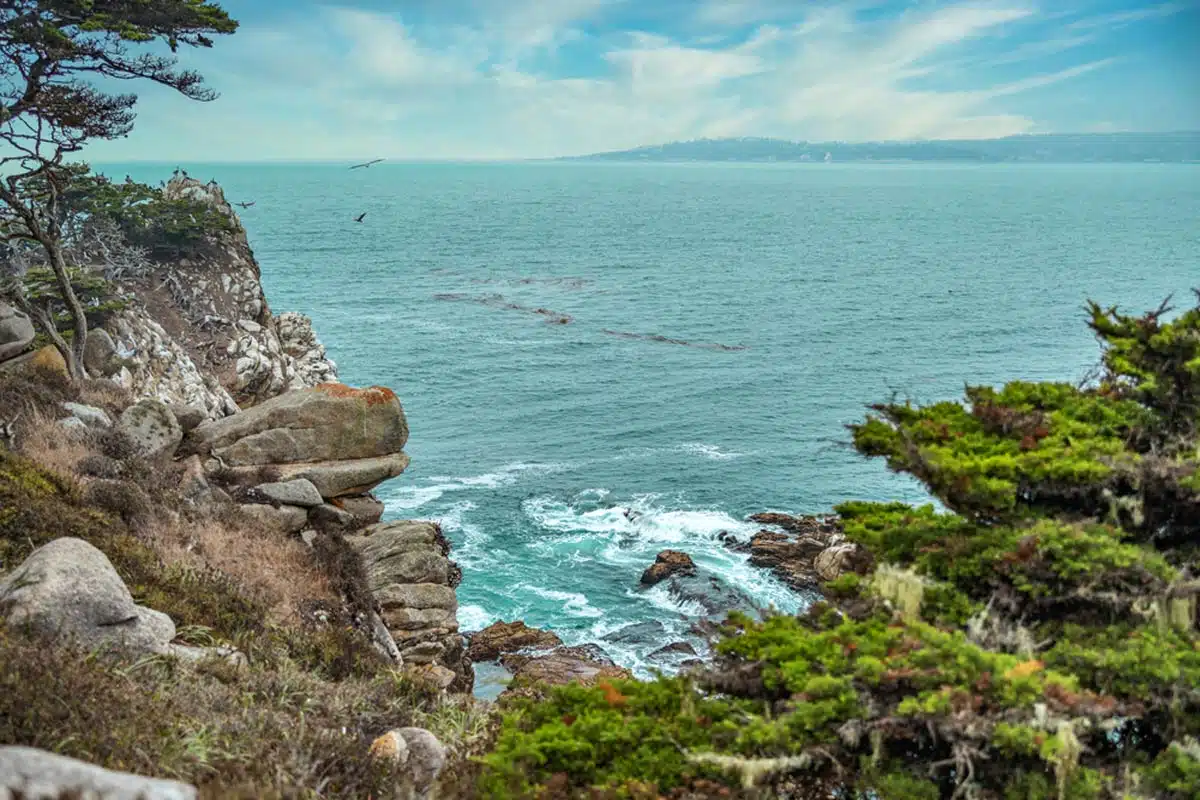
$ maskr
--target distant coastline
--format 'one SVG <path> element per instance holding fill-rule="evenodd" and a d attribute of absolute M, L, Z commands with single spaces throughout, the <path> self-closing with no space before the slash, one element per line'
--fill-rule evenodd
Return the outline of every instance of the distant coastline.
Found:
<path fill-rule="evenodd" d="M 989 140 L 945 140 L 858 142 L 811 142 L 751 137 L 680 141 L 625 150 L 548 159 L 555 161 L 620 162 L 716 162 L 791 163 L 866 162 L 893 163 L 904 162 L 1035 163 L 1200 163 L 1200 132 L 1175 132 L 1171 133 L 1124 133 L 1023 135 Z"/>

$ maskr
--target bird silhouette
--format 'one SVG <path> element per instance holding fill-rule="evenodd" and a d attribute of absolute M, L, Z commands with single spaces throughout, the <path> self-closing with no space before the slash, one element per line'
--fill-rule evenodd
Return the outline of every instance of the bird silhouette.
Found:
<path fill-rule="evenodd" d="M 380 158 L 366 162 L 354 165 L 349 168 L 351 169 L 364 168 L 383 161 L 386 159 Z"/>
<path fill-rule="evenodd" d="M 366 212 L 361 213 L 363 214 L 358 215 L 355 219 L 356 222 L 361 223 L 362 223 L 365 216 L 366 216 Z"/>
<path fill-rule="evenodd" d="M 248 202 L 240 202 L 233 204 L 245 209 L 255 205 L 255 201 L 250 201 Z"/>

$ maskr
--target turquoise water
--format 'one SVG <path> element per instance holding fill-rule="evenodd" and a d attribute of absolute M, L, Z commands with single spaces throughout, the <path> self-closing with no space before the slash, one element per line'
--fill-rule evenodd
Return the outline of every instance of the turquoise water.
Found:
<path fill-rule="evenodd" d="M 842 425 L 860 418 L 865 405 L 898 392 L 922 401 L 958 396 L 964 381 L 992 383 L 1008 379 L 1075 379 L 1097 360 L 1097 347 L 1082 320 L 1086 297 L 1140 310 L 1200 283 L 1200 167 L 1160 165 L 968 166 L 886 165 L 382 165 L 361 171 L 329 166 L 189 166 L 193 176 L 221 181 L 230 199 L 257 201 L 242 214 L 274 309 L 309 313 L 347 383 L 389 385 L 400 394 L 411 424 L 411 470 L 379 491 L 390 516 L 441 519 L 464 569 L 460 618 L 465 631 L 504 617 L 553 628 L 569 643 L 593 641 L 627 624 L 656 618 L 680 634 L 697 608 L 677 605 L 663 590 L 638 591 L 638 575 L 666 546 L 687 551 L 707 570 L 762 602 L 793 611 L 804 602 L 715 541 L 722 529 L 747 537 L 756 528 L 741 521 L 755 511 L 820 512 L 847 498 L 924 500 L 917 486 L 850 452 Z M 652 643 L 607 646 L 617 659 L 642 669 Z M 158 181 L 173 167 L 107 167 L 115 175 Z M 699 346 L 613 334 L 655 335 Z M 560 325 L 537 307 L 574 318 Z"/>

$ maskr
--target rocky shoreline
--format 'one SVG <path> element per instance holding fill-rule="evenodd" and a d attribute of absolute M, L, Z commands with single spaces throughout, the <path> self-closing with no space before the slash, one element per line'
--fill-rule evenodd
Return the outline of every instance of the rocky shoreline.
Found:
<path fill-rule="evenodd" d="M 333 614 L 347 620 L 389 664 L 439 693 L 470 696 L 475 686 L 475 664 L 502 676 L 504 695 L 528 693 L 537 685 L 592 684 L 632 676 L 614 661 L 604 647 L 631 642 L 657 647 L 649 658 L 664 670 L 687 670 L 703 664 L 704 643 L 729 611 L 760 612 L 744 593 L 703 572 L 683 550 L 664 550 L 641 576 L 641 588 L 664 585 L 672 599 L 703 610 L 692 629 L 696 641 L 670 640 L 657 620 L 631 624 L 595 642 L 568 646 L 554 632 L 534 629 L 517 620 L 466 633 L 459 630 L 456 590 L 462 575 L 436 521 L 383 520 L 384 506 L 371 491 L 407 468 L 408 422 L 399 398 L 388 388 L 344 386 L 306 316 L 272 313 L 263 292 L 259 270 L 240 223 L 219 187 L 178 176 L 166 186 L 165 196 L 203 201 L 230 218 L 233 227 L 200 255 L 165 264 L 153 279 L 132 279 L 118 288 L 127 301 L 90 332 L 87 359 L 88 371 L 131 399 L 108 408 L 73 401 L 60 403 L 52 415 L 57 429 L 83 449 L 108 440 L 126 443 L 85 457 L 78 470 L 88 495 L 137 490 L 120 480 L 143 462 L 159 473 L 156 483 L 191 507 L 213 515 L 235 514 L 240 525 L 300 542 L 335 582 L 343 606 Z M 215 658 L 237 670 L 246 667 L 247 654 L 227 644 L 198 647 L 179 642 L 177 623 L 166 613 L 138 603 L 106 554 L 82 539 L 63 537 L 39 547 L 0 576 L 5 622 L 127 654 L 163 655 L 198 663 Z M 813 592 L 824 581 L 869 567 L 857 546 L 846 541 L 835 518 L 766 513 L 749 518 L 764 527 L 746 543 L 723 537 L 727 545 L 799 592 Z M 34 327 L 23 314 L 0 304 L 0 375 L 53 375 L 66 369 L 54 347 L 36 347 Z M 384 733 L 371 749 L 405 765 L 409 779 L 428 787 L 443 763 L 421 730 L 409 727 Z M 53 763 L 62 775 L 90 775 L 91 786 L 117 779 L 78 765 Z M 18 416 L 2 420 L 6 443 L 20 442 L 26 422 Z M 316 611 L 316 624 L 329 624 L 330 612 Z M 408 760 L 419 751 L 426 754 L 424 767 Z"/>

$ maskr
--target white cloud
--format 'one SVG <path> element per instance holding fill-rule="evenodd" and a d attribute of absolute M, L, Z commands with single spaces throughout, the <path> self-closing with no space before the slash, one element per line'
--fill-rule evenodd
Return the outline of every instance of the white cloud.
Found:
<path fill-rule="evenodd" d="M 618 78 L 627 80 L 632 90 L 639 93 L 668 92 L 707 86 L 715 86 L 727 80 L 761 73 L 767 68 L 762 60 L 748 52 L 682 47 L 661 36 L 635 33 L 633 47 L 609 52 L 604 57 L 619 68 Z"/>
<path fill-rule="evenodd" d="M 1183 11 L 1188 7 L 1186 3 L 1180 2 L 1169 2 L 1153 6 L 1119 12 L 1088 17 L 1072 23 L 1067 26 L 1069 30 L 1080 30 L 1098 28 L 1107 28 L 1111 29 L 1123 27 L 1134 22 L 1174 15 Z"/>
<path fill-rule="evenodd" d="M 490 30 L 501 33 L 507 42 L 518 49 L 544 47 L 553 48 L 575 37 L 575 26 L 594 17 L 604 10 L 617 4 L 623 0 L 510 0 L 500 3 L 493 1 L 483 3 L 489 10 L 485 24 Z"/>
<path fill-rule="evenodd" d="M 983 6 L 973 0 L 946 5 L 916 5 L 898 17 L 858 16 L 853 5 L 815 6 L 796 18 L 797 3 L 767 0 L 723 0 L 700 7 L 692 21 L 710 35 L 676 38 L 636 31 L 581 38 L 583 25 L 632 0 L 463 0 L 475 10 L 469 25 L 422 28 L 396 15 L 335 7 L 270 30 L 249 26 L 192 62 L 225 92 L 220 102 L 200 105 L 148 96 L 129 152 L 151 157 L 149 145 L 177 148 L 160 157 L 199 152 L 195 158 L 350 157 L 373 153 L 395 157 L 512 157 L 547 156 L 615 149 L 700 136 L 762 135 L 801 139 L 983 138 L 1032 131 L 1038 123 L 1019 111 L 1021 95 L 1076 78 L 1112 63 L 1106 58 L 1003 82 L 964 67 L 963 56 L 981 39 L 1004 43 L 1016 26 L 1024 33 L 1047 19 L 1020 0 Z M 1092 40 L 1092 31 L 1064 33 L 1060 26 L 1032 42 L 1027 37 L 991 63 L 1020 63 Z M 732 37 L 729 24 L 758 24 L 748 36 Z M 777 16 L 785 5 L 792 12 L 786 24 Z M 550 75 L 550 62 L 562 68 Z"/>

